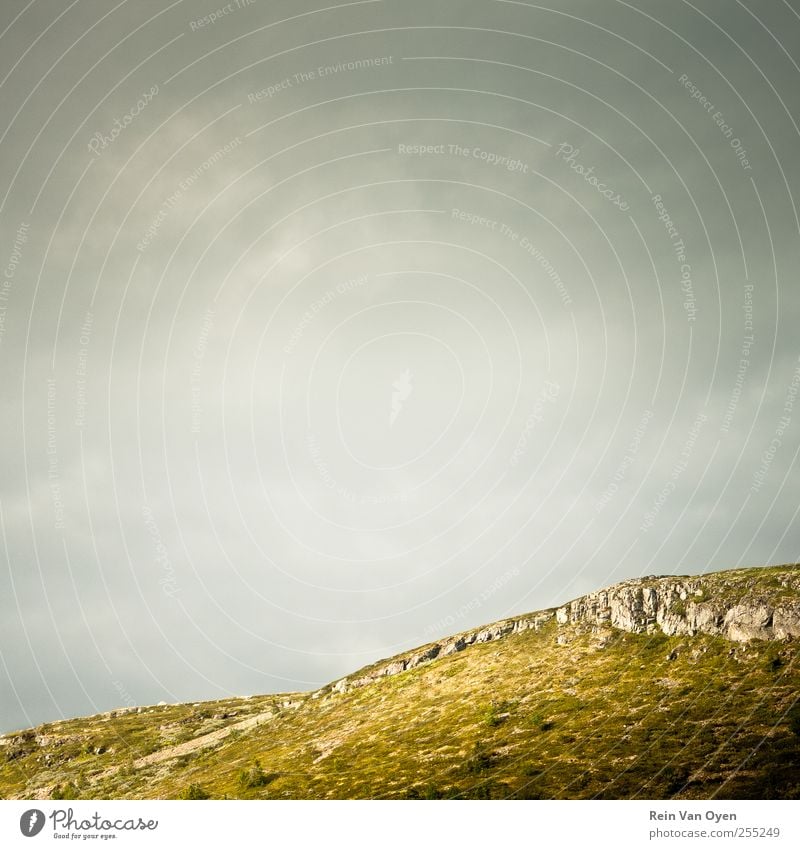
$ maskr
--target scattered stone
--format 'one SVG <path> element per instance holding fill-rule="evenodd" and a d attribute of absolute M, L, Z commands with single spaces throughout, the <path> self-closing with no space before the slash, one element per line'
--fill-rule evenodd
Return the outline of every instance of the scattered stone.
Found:
<path fill-rule="evenodd" d="M 582 597 L 558 608 L 507 620 L 454 636 L 419 650 L 415 654 L 390 660 L 357 677 L 344 678 L 330 685 L 330 692 L 338 694 L 417 667 L 440 657 L 450 656 L 476 644 L 483 643 L 531 629 L 538 631 L 554 619 L 559 626 L 571 625 L 576 633 L 595 633 L 612 628 L 638 634 L 665 634 L 669 636 L 693 636 L 699 633 L 722 637 L 740 643 L 752 640 L 779 640 L 800 638 L 800 602 L 782 602 L 773 606 L 768 599 L 746 596 L 752 589 L 746 589 L 742 599 L 741 583 L 737 585 L 735 602 L 725 598 L 725 586 L 710 585 L 705 577 L 649 577 L 626 581 Z M 788 576 L 776 583 L 799 590 L 797 578 Z M 557 645 L 567 645 L 571 640 L 569 634 L 561 633 L 556 636 Z M 607 634 L 596 642 L 595 649 L 603 649 L 612 639 Z M 678 658 L 677 648 L 668 655 L 669 661 Z M 695 649 L 691 656 L 696 660 L 699 655 Z"/>

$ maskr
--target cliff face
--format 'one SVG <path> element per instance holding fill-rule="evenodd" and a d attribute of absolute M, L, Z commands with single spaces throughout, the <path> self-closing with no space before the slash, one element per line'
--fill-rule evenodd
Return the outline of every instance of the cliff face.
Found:
<path fill-rule="evenodd" d="M 780 640 L 800 637 L 800 571 L 797 566 L 787 566 L 772 573 L 768 583 L 760 579 L 756 570 L 740 570 L 691 578 L 651 577 L 626 581 L 579 598 L 561 607 L 504 620 L 445 639 L 402 656 L 378 663 L 358 673 L 335 682 L 330 689 L 333 693 L 343 693 L 465 649 L 471 645 L 488 642 L 530 629 L 539 630 L 554 618 L 558 626 L 598 629 L 609 627 L 632 633 L 655 633 L 660 631 L 669 636 L 692 636 L 700 633 L 718 636 L 738 643 L 753 640 Z"/>
<path fill-rule="evenodd" d="M 556 611 L 556 620 L 560 625 L 573 624 L 604 625 L 635 633 L 651 633 L 659 630 L 670 636 L 692 636 L 698 633 L 720 636 L 736 642 L 745 642 L 749 640 L 779 640 L 800 636 L 800 602 L 796 601 L 800 581 L 797 574 L 787 570 L 785 574 L 777 576 L 769 588 L 754 584 L 750 587 L 735 580 L 735 572 L 728 581 L 715 574 L 714 581 L 702 578 L 685 579 L 653 578 L 624 582 L 575 600 Z"/>

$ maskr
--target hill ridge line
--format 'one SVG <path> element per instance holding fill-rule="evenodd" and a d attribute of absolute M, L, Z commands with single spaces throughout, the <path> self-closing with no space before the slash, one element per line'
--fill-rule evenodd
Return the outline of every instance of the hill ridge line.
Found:
<path fill-rule="evenodd" d="M 612 629 L 636 633 L 663 633 L 669 636 L 713 635 L 739 644 L 751 640 L 774 641 L 800 639 L 800 563 L 776 566 L 740 568 L 694 576 L 653 575 L 627 579 L 580 596 L 562 605 L 505 618 L 451 635 L 374 662 L 312 691 L 270 694 L 283 709 L 296 709 L 310 700 L 327 699 L 462 651 L 473 645 L 499 640 L 530 630 L 539 631 L 553 620 L 562 633 L 556 636 L 557 642 L 566 639 L 563 629 L 571 627 L 588 628 L 595 632 Z M 110 719 L 117 716 L 157 709 L 160 705 L 127 706 L 84 717 Z M 8 745 L 21 732 L 10 731 L 0 735 L 0 746 Z M 55 728 L 75 718 L 66 718 L 45 723 Z M 202 700 L 197 704 L 215 704 L 218 700 Z M 256 696 L 241 696 L 246 701 Z"/>
<path fill-rule="evenodd" d="M 563 605 L 503 619 L 446 637 L 377 662 L 326 685 L 311 694 L 312 699 L 331 694 L 341 694 L 461 651 L 473 645 L 504 638 L 531 629 L 538 631 L 554 618 L 558 627 L 581 626 L 598 630 L 609 627 L 632 633 L 663 633 L 669 636 L 692 636 L 702 633 L 740 643 L 752 640 L 780 640 L 800 638 L 800 602 L 789 598 L 782 602 L 783 591 L 800 592 L 800 565 L 788 564 L 776 567 L 760 567 L 774 575 L 774 585 L 766 590 L 755 569 L 739 569 L 694 576 L 647 576 L 625 580 L 579 597 Z"/>

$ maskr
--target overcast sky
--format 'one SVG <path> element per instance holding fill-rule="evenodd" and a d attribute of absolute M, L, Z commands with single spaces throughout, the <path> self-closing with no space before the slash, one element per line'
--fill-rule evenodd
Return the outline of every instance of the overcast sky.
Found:
<path fill-rule="evenodd" d="M 117 706 L 313 688 L 381 657 L 484 622 L 556 604 L 623 578 L 797 561 L 800 430 L 799 2 L 556 0 L 548 4 L 478 0 L 420 0 L 207 2 L 6 0 L 0 12 L 0 246 L 0 361 L 3 401 L 0 491 L 0 731 Z"/>

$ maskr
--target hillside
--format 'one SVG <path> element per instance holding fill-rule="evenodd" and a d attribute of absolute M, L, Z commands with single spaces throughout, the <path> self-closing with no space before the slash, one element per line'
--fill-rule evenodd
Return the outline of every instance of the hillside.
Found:
<path fill-rule="evenodd" d="M 800 669 L 800 567 L 793 565 L 722 572 L 698 577 L 645 578 L 622 583 L 554 609 L 513 618 L 448 638 L 375 664 L 314 692 L 118 710 L 92 717 L 56 722 L 0 738 L 0 796 L 7 798 L 633 798 L 800 798 Z"/>

